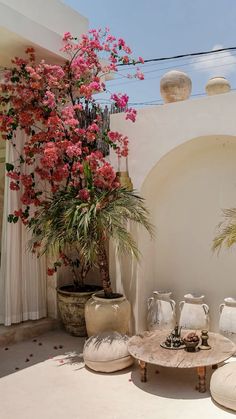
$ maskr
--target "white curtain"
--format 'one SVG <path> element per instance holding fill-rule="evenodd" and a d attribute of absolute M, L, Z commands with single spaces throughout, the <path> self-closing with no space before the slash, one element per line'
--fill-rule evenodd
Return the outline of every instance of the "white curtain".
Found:
<path fill-rule="evenodd" d="M 10 179 L 6 177 L 5 185 L 2 236 L 0 279 L 0 323 L 4 323 L 6 326 L 28 320 L 35 320 L 47 316 L 46 301 L 46 282 L 47 276 L 46 257 L 38 257 L 27 250 L 27 243 L 30 237 L 30 233 L 26 229 L 24 225 L 19 220 L 17 224 L 7 222 L 8 214 L 13 213 L 16 209 L 20 208 L 20 199 L 21 191 L 11 191 L 9 188 Z M 14 164 L 18 156 L 18 152 L 22 150 L 26 137 L 22 131 L 19 131 L 15 137 L 16 149 L 7 143 L 6 152 L 6 162 L 11 162 Z"/>

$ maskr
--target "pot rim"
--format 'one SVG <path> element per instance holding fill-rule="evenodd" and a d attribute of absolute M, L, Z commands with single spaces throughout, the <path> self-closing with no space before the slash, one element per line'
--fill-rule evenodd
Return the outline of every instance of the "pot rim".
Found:
<path fill-rule="evenodd" d="M 92 294 L 92 298 L 96 301 L 107 303 L 114 302 L 118 302 L 126 300 L 126 297 L 124 295 L 120 294 L 119 294 L 120 296 L 119 297 L 111 298 L 105 298 L 101 296 L 99 296 L 99 294 L 103 294 L 103 291 L 99 291 Z"/>
<path fill-rule="evenodd" d="M 224 301 L 227 306 L 231 306 L 235 307 L 236 305 L 236 298 L 230 297 L 226 297 L 224 300 Z"/>
<path fill-rule="evenodd" d="M 192 302 L 203 302 L 205 296 L 203 295 L 202 295 L 195 293 L 187 293 L 189 294 L 185 294 L 184 297 L 185 301 Z"/>
<path fill-rule="evenodd" d="M 91 295 L 91 297 L 94 292 L 94 290 L 88 291 L 72 291 L 62 290 L 61 288 L 68 286 L 66 285 L 61 286 L 56 288 L 57 293 L 64 295 L 74 295 L 72 296 L 84 295 L 82 296 L 90 295 Z M 67 285 L 69 286 L 74 284 L 69 284 Z"/>

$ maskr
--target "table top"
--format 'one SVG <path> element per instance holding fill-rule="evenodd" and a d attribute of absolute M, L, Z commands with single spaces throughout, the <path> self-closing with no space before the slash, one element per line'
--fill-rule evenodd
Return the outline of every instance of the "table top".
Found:
<path fill-rule="evenodd" d="M 224 361 L 232 356 L 235 352 L 236 348 L 232 341 L 219 334 L 215 333 L 209 332 L 209 338 L 208 342 L 211 347 L 211 350 L 200 350 L 197 352 L 188 352 L 183 349 L 175 350 L 162 348 L 160 345 L 166 338 L 168 334 L 167 330 L 163 331 L 145 332 L 141 334 L 131 337 L 128 344 L 128 350 L 133 357 L 142 361 L 166 367 L 181 368 L 189 368 L 214 365 Z M 183 330 L 182 335 L 189 333 L 191 330 Z"/>

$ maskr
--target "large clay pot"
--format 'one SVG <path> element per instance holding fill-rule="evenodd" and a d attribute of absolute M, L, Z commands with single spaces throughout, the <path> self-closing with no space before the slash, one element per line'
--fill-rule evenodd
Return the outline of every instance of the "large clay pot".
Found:
<path fill-rule="evenodd" d="M 160 92 L 165 104 L 166 103 L 181 101 L 188 99 L 191 93 L 192 88 L 192 84 L 191 80 L 187 74 L 176 70 L 168 71 L 161 79 L 160 84 Z"/>
<path fill-rule="evenodd" d="M 170 298 L 172 292 L 162 291 L 154 291 L 152 297 L 148 298 L 148 307 L 147 324 L 148 330 L 152 331 L 153 330 L 171 330 L 175 327 L 176 321 L 175 305 L 175 301 Z"/>
<path fill-rule="evenodd" d="M 58 307 L 60 314 L 62 322 L 66 330 L 71 334 L 75 336 L 85 337 L 87 334 L 84 311 L 85 313 L 85 305 L 87 301 L 92 295 L 96 290 L 101 289 L 101 287 L 95 286 L 89 286 L 91 289 L 91 291 L 85 292 L 75 292 L 71 291 L 74 287 L 70 285 L 66 285 L 61 287 L 57 289 L 57 293 Z"/>
<path fill-rule="evenodd" d="M 209 94 L 209 96 L 218 94 L 230 92 L 231 88 L 229 81 L 226 78 L 218 76 L 219 77 L 214 77 L 210 79 L 207 83 L 205 89 L 208 96 Z"/>
<path fill-rule="evenodd" d="M 180 319 L 179 324 L 182 328 L 189 329 L 198 329 L 200 330 L 205 329 L 209 330 L 209 309 L 208 305 L 204 303 L 204 295 L 200 296 L 192 294 L 187 294 L 184 296 L 184 300 L 179 303 L 181 313 L 180 314 Z"/>
<path fill-rule="evenodd" d="M 224 304 L 223 302 L 220 306 L 220 312 L 219 329 L 221 334 L 230 339 L 236 344 L 236 299 L 234 298 L 229 297 L 224 299 Z"/>
<path fill-rule="evenodd" d="M 120 295 L 116 298 L 107 299 L 102 297 L 104 292 L 100 293 L 93 294 L 91 298 L 86 302 L 85 309 L 85 317 L 86 325 L 88 336 L 92 336 L 101 333 L 109 331 L 114 331 L 118 332 L 122 334 L 130 334 L 130 329 L 131 307 L 129 302 L 124 296 Z"/>

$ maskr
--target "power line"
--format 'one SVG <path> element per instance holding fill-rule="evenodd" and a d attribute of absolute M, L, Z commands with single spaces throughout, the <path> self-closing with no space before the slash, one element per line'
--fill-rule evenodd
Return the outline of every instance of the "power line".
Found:
<path fill-rule="evenodd" d="M 191 66 L 199 63 L 200 64 L 202 63 L 216 61 L 221 59 L 225 57 L 227 57 L 227 55 L 221 55 L 220 57 L 216 57 L 204 60 L 204 59 L 192 61 L 187 63 L 180 64 L 172 66 L 158 68 L 153 70 L 145 71 L 145 69 L 142 71 L 145 75 L 150 73 L 154 73 L 157 72 L 174 68 L 178 67 L 178 68 L 187 66 Z M 120 80 L 124 78 L 130 79 L 129 78 L 127 75 L 123 75 L 119 73 L 119 76 L 121 77 L 117 77 L 112 80 L 110 80 L 111 82 L 114 81 Z M 230 57 L 235 57 L 236 51 L 235 54 L 231 54 Z M 224 65 L 233 64 L 233 61 L 232 63 L 227 63 L 221 65 Z M 206 67 L 206 69 L 208 68 L 210 67 Z M 153 64 L 156 65 L 158 64 Z"/>
<path fill-rule="evenodd" d="M 236 50 L 236 47 L 228 47 L 226 48 L 221 48 L 213 50 L 207 51 L 195 52 L 193 53 L 181 54 L 173 56 L 162 57 L 149 59 L 144 60 L 144 63 L 154 62 L 171 60 L 172 59 L 176 59 L 188 57 L 199 56 L 209 54 L 214 54 L 219 52 Z M 134 65 L 131 63 L 119 63 L 121 64 L 117 64 L 117 66 L 125 66 Z"/>
<path fill-rule="evenodd" d="M 111 88 L 115 87 L 132 83 L 140 82 L 140 80 L 136 79 L 130 79 L 124 82 L 121 82 L 110 85 Z M 225 67 L 226 66 L 235 64 L 236 65 L 235 61 L 233 61 L 228 63 L 217 65 L 208 66 L 204 67 L 204 70 L 207 70 L 211 68 Z M 145 78 L 141 81 L 143 82 L 160 78 L 161 76 L 165 74 L 166 73 L 162 73 L 157 76 L 153 77 Z M 175 68 L 173 67 L 169 67 L 167 68 L 157 69 L 157 71 L 162 71 L 171 68 Z M 195 69 L 188 71 L 188 73 L 192 73 L 198 70 L 193 70 Z M 115 80 L 110 80 L 109 83 L 113 81 L 115 81 L 118 79 L 113 79 Z M 176 66 L 175 67 L 176 69 Z"/>

